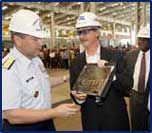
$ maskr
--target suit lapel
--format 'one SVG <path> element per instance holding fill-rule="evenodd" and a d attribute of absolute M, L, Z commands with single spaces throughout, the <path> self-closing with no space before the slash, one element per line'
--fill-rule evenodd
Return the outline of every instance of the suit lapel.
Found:
<path fill-rule="evenodd" d="M 101 46 L 100 47 L 100 59 L 106 60 L 109 61 L 110 59 L 109 52 L 106 50 L 108 49 L 106 49 Z"/>
<path fill-rule="evenodd" d="M 83 65 L 86 65 L 86 57 L 85 52 L 83 52 L 80 57 L 79 60 L 80 61 L 79 65 L 79 69 L 81 69 L 85 66 Z"/>
<path fill-rule="evenodd" d="M 150 73 L 148 79 L 146 86 L 146 92 L 149 93 L 150 85 Z"/>
<path fill-rule="evenodd" d="M 139 50 L 137 51 L 132 55 L 130 59 L 131 60 L 131 64 L 132 62 L 134 67 L 135 65 L 136 64 L 139 53 Z"/>
<path fill-rule="evenodd" d="M 114 65 L 115 66 L 117 62 L 117 58 L 114 56 L 116 55 L 111 53 L 113 52 L 105 48 L 101 47 L 100 52 L 101 50 L 100 54 L 100 58 L 101 60 L 105 60 L 108 61 L 109 66 L 110 65 Z"/>

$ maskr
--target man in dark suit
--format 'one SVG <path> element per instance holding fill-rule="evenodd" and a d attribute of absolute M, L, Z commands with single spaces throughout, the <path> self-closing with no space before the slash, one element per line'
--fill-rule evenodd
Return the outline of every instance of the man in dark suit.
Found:
<path fill-rule="evenodd" d="M 83 130 L 91 131 L 114 130 L 129 130 L 129 123 L 128 116 L 126 108 L 126 104 L 123 95 L 124 97 L 125 88 L 128 84 L 125 85 L 126 81 L 121 72 L 123 71 L 123 57 L 120 53 L 109 50 L 101 47 L 99 43 L 99 34 L 100 22 L 99 24 L 98 19 L 94 14 L 86 12 L 80 15 L 77 22 L 76 26 L 77 30 L 80 40 L 85 48 L 85 51 L 79 55 L 71 65 L 70 68 L 70 77 L 71 95 L 73 99 L 77 104 L 81 105 L 82 121 Z M 99 97 L 87 95 L 81 92 L 77 92 L 73 90 L 72 89 L 76 81 L 84 66 L 85 65 L 91 63 L 95 63 L 100 64 L 100 67 L 105 66 L 103 65 L 107 62 L 113 64 L 117 65 L 116 66 L 115 78 L 113 80 L 106 98 L 105 99 L 101 99 L 101 97 Z"/>
<path fill-rule="evenodd" d="M 137 130 L 137 131 L 141 130 L 141 131 L 145 130 L 149 130 L 149 121 L 148 116 L 149 118 L 150 107 L 148 111 L 148 103 L 151 100 L 148 101 L 150 85 L 150 81 L 149 77 L 150 71 L 150 31 L 149 27 L 143 27 L 139 32 L 137 36 L 138 38 L 138 50 L 127 53 L 126 55 L 124 72 L 126 76 L 129 79 L 128 84 L 132 87 L 127 89 L 131 89 L 130 92 L 130 108 L 131 120 L 131 124 L 132 130 Z"/>

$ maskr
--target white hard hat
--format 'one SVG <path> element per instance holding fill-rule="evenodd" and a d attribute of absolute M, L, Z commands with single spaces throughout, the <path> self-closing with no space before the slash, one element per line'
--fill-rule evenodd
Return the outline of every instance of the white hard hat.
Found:
<path fill-rule="evenodd" d="M 101 23 L 100 25 L 98 17 L 94 14 L 90 12 L 85 12 L 81 14 L 80 15 L 77 21 L 76 26 L 77 30 L 78 28 L 89 27 L 101 27 Z"/>
<path fill-rule="evenodd" d="M 29 10 L 25 10 L 24 9 L 20 10 L 14 14 L 13 14 L 10 24 L 10 28 L 9 26 L 10 31 L 26 34 L 40 38 L 44 38 L 44 36 L 42 31 L 41 20 L 40 18 L 36 13 Z"/>
<path fill-rule="evenodd" d="M 150 27 L 148 26 L 141 28 L 138 33 L 137 36 L 139 38 L 150 38 Z"/>

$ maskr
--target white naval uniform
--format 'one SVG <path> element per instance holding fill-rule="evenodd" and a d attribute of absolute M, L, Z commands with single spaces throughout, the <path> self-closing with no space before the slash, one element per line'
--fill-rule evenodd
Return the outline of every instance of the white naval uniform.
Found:
<path fill-rule="evenodd" d="M 15 61 L 13 65 L 12 65 L 10 69 L 2 69 L 2 110 L 17 109 L 46 109 L 51 108 L 51 99 L 50 84 L 48 75 L 45 68 L 44 67 L 42 61 L 37 57 L 36 57 L 31 60 L 30 60 L 26 57 L 14 47 L 12 51 L 9 54 L 9 55 L 4 58 L 2 62 L 5 60 L 10 57 L 15 59 Z"/>

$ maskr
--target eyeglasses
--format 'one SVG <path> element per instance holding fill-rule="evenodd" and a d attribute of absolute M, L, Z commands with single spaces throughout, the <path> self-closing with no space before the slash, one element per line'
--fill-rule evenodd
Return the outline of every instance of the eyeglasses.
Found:
<path fill-rule="evenodd" d="M 96 31 L 98 29 L 93 28 L 95 29 L 92 28 L 90 29 L 78 30 L 77 32 L 78 36 L 84 35 L 84 36 L 89 34 L 91 30 L 92 31 Z"/>

